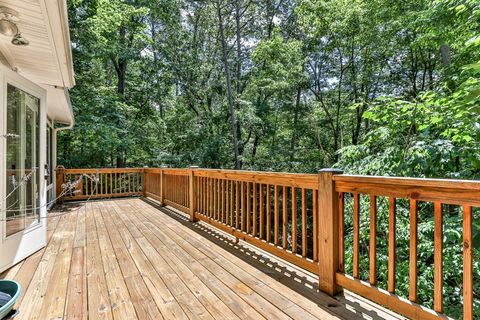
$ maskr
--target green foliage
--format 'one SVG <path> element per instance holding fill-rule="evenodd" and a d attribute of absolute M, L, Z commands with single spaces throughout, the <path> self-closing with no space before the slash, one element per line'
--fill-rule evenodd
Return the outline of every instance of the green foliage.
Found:
<path fill-rule="evenodd" d="M 307 80 L 304 71 L 305 56 L 303 53 L 303 45 L 301 41 L 295 40 L 285 41 L 278 31 L 275 31 L 272 38 L 263 40 L 257 45 L 252 55 L 252 60 L 255 66 L 255 74 L 253 78 L 251 86 L 258 90 L 259 89 L 265 91 L 265 94 L 270 94 L 290 92 L 295 89 Z"/>
<path fill-rule="evenodd" d="M 226 77 L 219 26 L 224 26 L 227 64 L 237 124 L 239 158 L 243 169 L 301 172 L 313 172 L 322 167 L 338 166 L 348 173 L 399 176 L 479 179 L 480 167 L 480 5 L 477 0 L 423 0 L 393 1 L 370 0 L 228 1 L 158 0 L 142 1 L 120 0 L 69 0 L 69 15 L 77 85 L 70 93 L 77 120 L 73 131 L 62 131 L 59 142 L 59 163 L 71 167 L 155 166 L 165 165 L 179 167 L 194 165 L 213 168 L 232 168 L 235 161 Z M 460 318 L 461 248 L 461 212 L 456 208 L 445 208 L 445 301 L 447 314 Z M 419 298 L 428 306 L 432 305 L 432 245 L 433 225 L 431 204 L 420 204 L 420 251 Z M 404 297 L 408 291 L 409 203 L 398 203 L 397 236 L 398 259 L 397 291 Z M 386 287 L 388 202 L 379 198 L 378 279 L 380 287 Z M 368 270 L 368 199 L 362 199 L 361 270 Z M 475 291 L 478 295 L 480 227 L 475 221 Z M 351 218 L 347 218 L 347 262 L 351 257 Z M 480 307 L 478 300 L 474 306 L 478 315 Z"/>

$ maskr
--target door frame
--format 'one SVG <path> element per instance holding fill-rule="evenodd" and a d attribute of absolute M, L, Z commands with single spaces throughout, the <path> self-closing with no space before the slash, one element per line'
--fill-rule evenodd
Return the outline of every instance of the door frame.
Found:
<path fill-rule="evenodd" d="M 46 90 L 2 65 L 0 65 L 0 120 L 0 135 L 6 134 L 7 124 L 7 88 L 8 84 L 15 86 L 15 87 L 40 99 L 40 104 L 38 112 L 39 118 L 39 156 L 38 167 L 39 173 L 38 182 L 39 202 L 40 208 L 39 212 L 40 220 L 37 224 L 11 235 L 6 238 L 6 230 L 4 221 L 6 217 L 6 204 L 4 200 L 6 193 L 6 150 L 7 142 L 6 138 L 0 137 L 0 179 L 0 221 L 0 254 L 0 272 L 12 266 L 42 248 L 46 245 L 47 232 L 46 231 L 47 220 L 45 219 L 47 211 L 46 204 L 46 181 L 44 175 L 44 169 L 46 158 L 46 134 L 47 106 L 46 102 L 47 94 Z"/>

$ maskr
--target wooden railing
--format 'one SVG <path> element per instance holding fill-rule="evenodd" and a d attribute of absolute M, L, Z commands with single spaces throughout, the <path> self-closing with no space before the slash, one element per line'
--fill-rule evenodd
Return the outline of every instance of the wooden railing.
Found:
<path fill-rule="evenodd" d="M 62 201 L 71 201 L 100 198 L 123 197 L 142 194 L 142 189 L 143 169 L 139 168 L 120 168 L 98 169 L 65 169 L 60 167 L 56 169 L 56 192 L 58 196 L 63 194 Z M 65 184 L 68 182 L 74 184 L 74 189 L 65 190 Z"/>
<path fill-rule="evenodd" d="M 436 319 L 444 312 L 443 302 L 443 285 L 444 281 L 443 270 L 443 219 L 446 205 L 449 211 L 461 212 L 463 229 L 463 319 L 473 319 L 472 231 L 472 207 L 480 207 L 480 182 L 455 180 L 397 178 L 336 175 L 333 179 L 336 192 L 339 198 L 338 204 L 339 220 L 339 266 L 335 276 L 337 285 L 358 293 L 393 310 L 412 318 L 429 319 Z M 418 260 L 419 255 L 418 248 L 419 226 L 418 215 L 420 202 L 424 208 L 433 207 L 434 235 L 433 261 L 434 265 L 433 310 L 428 310 L 416 303 L 418 299 L 417 290 Z M 395 279 L 397 262 L 396 255 L 396 220 L 397 204 L 400 199 L 408 200 L 410 226 L 409 233 L 409 290 L 408 299 L 403 299 L 395 295 L 396 285 Z M 388 286 L 387 291 L 381 290 L 376 287 L 376 249 L 377 245 L 376 240 L 377 202 L 378 198 L 388 199 Z M 362 195 L 368 197 L 370 206 L 369 281 L 365 282 L 359 280 L 360 239 L 359 235 L 360 225 L 360 201 Z M 353 215 L 353 271 L 351 275 L 346 275 L 344 271 L 344 244 L 345 236 L 344 222 L 345 214 Z M 353 199 L 353 205 L 350 212 L 345 211 L 345 195 L 351 195 Z"/>
<path fill-rule="evenodd" d="M 234 236 L 318 275 L 320 290 L 333 296 L 344 288 L 359 294 L 394 311 L 414 319 L 432 319 L 443 318 L 443 236 L 443 206 L 449 206 L 447 210 L 461 209 L 463 226 L 463 319 L 473 319 L 472 222 L 472 207 L 480 207 L 480 182 L 455 180 L 396 178 L 342 175 L 339 170 L 325 169 L 316 174 L 298 174 L 202 169 L 193 167 L 186 169 L 154 168 L 137 169 L 61 170 L 57 173 L 57 182 L 76 178 L 84 174 L 103 174 L 100 190 L 95 190 L 94 197 L 109 197 L 139 194 L 156 199 L 163 205 L 169 205 L 189 215 L 190 221 L 203 221 Z M 434 225 L 434 285 L 432 291 L 434 298 L 433 311 L 417 300 L 418 250 L 418 207 L 432 205 Z M 408 299 L 396 295 L 396 266 L 398 262 L 396 242 L 396 214 L 399 202 L 409 205 L 409 288 Z M 388 275 L 379 274 L 377 263 L 377 217 L 379 200 L 388 205 L 388 230 L 381 230 L 387 238 L 382 241 L 388 243 Z M 361 217 L 369 216 L 368 225 L 369 230 L 368 250 L 361 250 Z M 346 261 L 346 220 L 350 221 L 353 235 L 351 261 Z M 79 188 L 82 192 L 66 196 L 65 200 L 85 199 L 91 195 L 91 187 L 87 181 Z M 378 288 L 377 279 L 382 276 L 387 278 L 387 290 Z M 369 260 L 368 270 L 361 270 L 360 258 Z M 365 272 L 369 273 L 367 280 L 361 277 Z M 346 266 L 347 262 L 351 270 L 347 275 Z"/>

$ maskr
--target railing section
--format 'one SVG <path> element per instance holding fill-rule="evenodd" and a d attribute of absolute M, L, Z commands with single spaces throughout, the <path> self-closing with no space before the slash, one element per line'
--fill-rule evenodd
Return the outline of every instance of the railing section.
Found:
<path fill-rule="evenodd" d="M 445 236 L 443 218 L 446 213 L 460 213 L 460 223 L 463 227 L 463 281 L 462 285 L 464 319 L 473 319 L 472 228 L 472 207 L 480 207 L 480 183 L 472 181 L 374 177 L 339 175 L 333 177 L 336 192 L 338 196 L 338 210 L 340 214 L 339 233 L 339 269 L 336 273 L 336 281 L 337 285 L 360 294 L 395 311 L 415 319 L 436 319 L 443 316 L 444 308 L 443 286 L 446 280 L 443 271 L 443 240 Z M 409 257 L 401 257 L 408 259 L 409 280 L 408 287 L 408 299 L 399 298 L 395 293 L 398 285 L 395 280 L 397 264 L 399 260 L 397 256 L 396 233 L 401 231 L 396 226 L 398 206 L 401 202 L 409 220 Z M 377 289 L 377 241 L 378 237 L 376 228 L 379 199 L 388 206 L 388 239 L 383 239 L 388 245 L 387 290 Z M 426 250 L 433 250 L 433 311 L 419 304 L 418 289 L 419 259 L 420 255 L 426 255 Z M 361 209 L 367 207 L 369 218 L 369 230 L 368 253 L 368 281 L 360 281 L 360 273 L 361 243 L 360 230 L 362 226 Z M 424 218 L 433 220 L 434 225 L 433 240 L 433 248 L 424 248 L 419 250 L 419 236 L 428 237 L 418 228 L 420 221 L 418 220 L 420 207 L 422 209 Z M 345 274 L 345 226 L 344 221 L 348 216 L 352 217 L 353 231 L 353 257 L 351 274 Z M 347 197 L 352 204 L 348 209 L 346 205 Z M 361 206 L 361 201 L 368 202 L 368 206 Z"/>
<path fill-rule="evenodd" d="M 141 194 L 156 199 L 163 205 L 169 205 L 189 215 L 191 221 L 203 221 L 234 236 L 318 275 L 320 290 L 333 296 L 344 288 L 357 293 L 394 311 L 414 319 L 433 319 L 444 318 L 443 227 L 443 220 L 446 210 L 461 212 L 461 221 L 463 225 L 462 249 L 463 253 L 463 319 L 473 319 L 473 291 L 472 248 L 473 242 L 472 207 L 480 207 L 480 182 L 455 180 L 397 178 L 342 175 L 339 170 L 325 169 L 316 174 L 299 174 L 203 169 L 193 167 L 185 169 L 157 168 L 133 169 L 71 169 L 57 172 L 57 183 L 71 179 L 81 181 L 75 191 L 65 195 L 65 200 L 74 200 L 92 197 L 109 197 Z M 431 208 L 434 226 L 433 243 L 433 310 L 426 307 L 418 298 L 419 251 L 418 240 L 420 234 L 418 216 L 419 209 Z M 402 298 L 395 293 L 398 285 L 395 281 L 399 259 L 397 252 L 396 233 L 400 231 L 397 226 L 397 210 L 400 203 L 409 220 L 409 248 L 407 257 L 409 273 L 408 297 Z M 377 251 L 380 243 L 387 246 L 388 256 L 388 265 L 384 271 L 379 272 Z M 377 230 L 379 214 L 384 212 L 387 207 L 388 230 Z M 349 243 L 348 262 L 346 258 L 346 220 L 349 228 L 348 235 L 353 234 Z M 377 280 L 385 277 L 387 284 L 385 289 L 378 288 Z M 98 187 L 94 189 L 95 182 L 87 175 L 98 175 Z M 364 239 L 366 227 L 369 239 Z M 386 238 L 379 239 L 379 232 Z M 368 264 L 359 262 L 368 259 Z"/>
<path fill-rule="evenodd" d="M 118 197 L 124 197 L 142 194 L 142 189 L 143 169 L 137 168 L 123 168 L 101 169 L 67 169 L 57 168 L 56 188 L 57 192 L 57 197 L 61 196 L 60 200 L 67 201 L 72 201 L 90 199 Z"/>

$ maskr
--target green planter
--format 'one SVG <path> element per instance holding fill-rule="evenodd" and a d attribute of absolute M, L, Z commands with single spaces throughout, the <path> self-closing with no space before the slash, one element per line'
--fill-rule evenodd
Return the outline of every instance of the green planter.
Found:
<path fill-rule="evenodd" d="M 7 303 L 0 307 L 0 319 L 4 318 L 9 314 L 18 298 L 19 298 L 21 291 L 21 287 L 19 283 L 15 281 L 11 280 L 0 280 L 0 292 L 6 293 L 11 296 L 11 298 Z"/>

